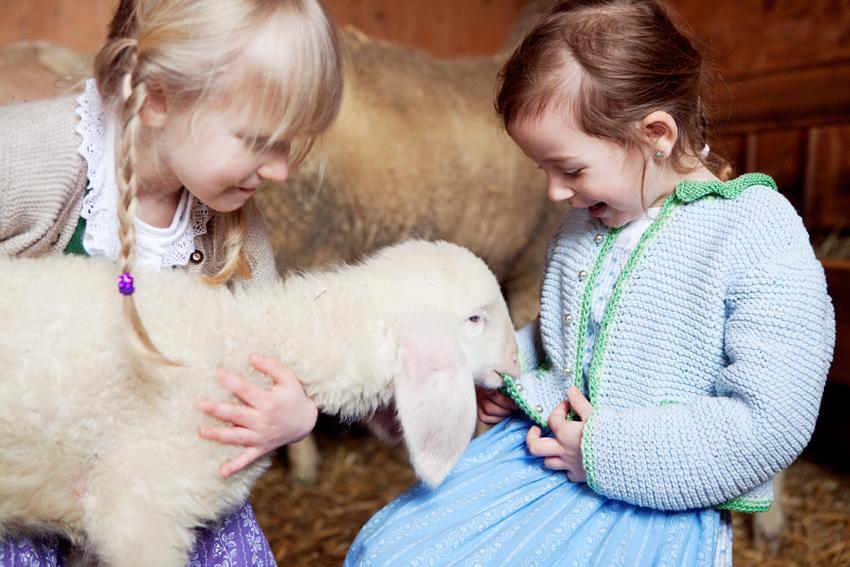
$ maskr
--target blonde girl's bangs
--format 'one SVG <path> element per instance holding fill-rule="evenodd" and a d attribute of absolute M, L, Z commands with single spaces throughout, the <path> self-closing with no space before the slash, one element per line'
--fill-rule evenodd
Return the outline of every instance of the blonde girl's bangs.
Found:
<path fill-rule="evenodd" d="M 338 112 L 342 94 L 342 66 L 339 52 L 340 41 L 335 29 L 320 6 L 295 2 L 286 10 L 279 10 L 269 18 L 230 66 L 230 78 L 223 82 L 222 102 L 230 106 L 243 109 L 242 126 L 268 146 L 284 143 L 293 143 L 292 163 L 296 165 L 305 157 L 315 139 L 330 126 Z"/>

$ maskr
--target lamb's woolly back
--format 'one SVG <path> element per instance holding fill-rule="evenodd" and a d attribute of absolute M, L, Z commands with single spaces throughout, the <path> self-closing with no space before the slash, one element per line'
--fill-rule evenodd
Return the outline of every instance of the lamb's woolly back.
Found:
<path fill-rule="evenodd" d="M 165 355 L 184 365 L 180 368 L 159 370 L 157 375 L 175 382 L 189 368 L 202 373 L 220 365 L 247 373 L 246 354 L 252 351 L 273 353 L 292 366 L 323 411 L 353 418 L 361 417 L 389 400 L 396 347 L 391 331 L 423 317 L 463 319 L 482 307 L 498 308 L 502 301 L 499 286 L 486 264 L 466 249 L 447 242 L 411 241 L 381 250 L 357 265 L 344 265 L 290 276 L 283 282 L 242 289 L 234 296 L 226 290 L 202 285 L 186 273 L 137 271 L 139 309 Z M 116 276 L 113 265 L 70 257 L 54 257 L 35 260 L 1 259 L 3 313 L 20 313 L 20 335 L 2 338 L 10 350 L 0 355 L 9 356 L 22 345 L 44 344 L 45 339 L 60 346 L 84 329 L 81 339 L 69 347 L 73 352 L 55 354 L 55 359 L 69 355 L 76 365 L 66 371 L 71 375 L 86 372 L 96 384 L 105 380 L 95 368 L 127 368 L 127 348 L 126 330 L 116 315 L 119 303 L 115 294 L 108 293 Z M 53 320 L 47 327 L 38 323 L 48 308 Z M 43 297 L 53 297 L 53 306 L 43 305 Z"/>
<path fill-rule="evenodd" d="M 214 379 L 214 368 L 225 367 L 261 382 L 268 380 L 247 367 L 248 352 L 272 353 L 293 369 L 322 410 L 348 417 L 363 417 L 394 399 L 414 466 L 423 480 L 438 484 L 465 448 L 475 420 L 474 381 L 493 386 L 498 373 L 516 367 L 516 350 L 512 327 L 495 279 L 481 259 L 449 243 L 408 242 L 384 250 L 358 265 L 306 273 L 231 294 L 226 288 L 205 286 L 189 273 L 138 270 L 138 308 L 165 354 L 183 365 L 170 368 L 135 358 L 114 285 L 117 269 L 110 263 L 68 256 L 33 259 L 0 258 L 0 309 L 12 324 L 0 333 L 0 362 L 5 370 L 0 396 L 0 534 L 11 525 L 62 533 L 76 541 L 93 537 L 92 529 L 103 530 L 96 545 L 123 545 L 112 537 L 133 534 L 125 543 L 160 539 L 182 548 L 194 527 L 243 500 L 266 462 L 256 464 L 222 482 L 218 467 L 242 449 L 199 439 L 197 426 L 214 422 L 194 407 L 198 398 L 223 399 L 229 395 Z M 119 533 L 109 529 L 122 523 Z"/>

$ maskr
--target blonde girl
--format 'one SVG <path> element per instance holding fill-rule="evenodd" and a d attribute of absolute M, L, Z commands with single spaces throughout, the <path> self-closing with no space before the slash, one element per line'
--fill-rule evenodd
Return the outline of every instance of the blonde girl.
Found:
<path fill-rule="evenodd" d="M 132 266 L 142 264 L 164 269 L 181 268 L 197 274 L 211 285 L 241 286 L 278 277 L 264 220 L 250 198 L 264 181 L 282 182 L 336 116 L 341 98 L 342 81 L 337 32 L 318 0 L 121 0 L 110 26 L 108 40 L 96 56 L 95 73 L 80 96 L 0 108 L 0 253 L 17 256 L 74 253 L 118 262 L 118 289 L 103 292 L 123 294 L 130 331 L 141 353 L 165 365 L 170 362 L 148 336 L 133 303 Z M 222 427 L 204 428 L 200 433 L 204 438 L 245 447 L 240 455 L 222 466 L 222 476 L 230 475 L 276 447 L 302 438 L 314 425 L 318 413 L 293 374 L 276 359 L 253 354 L 250 363 L 273 380 L 267 391 L 222 368 L 216 378 L 241 399 L 242 405 L 198 401 L 200 409 L 223 421 Z M 247 502 L 219 523 L 201 531 L 191 564 L 270 565 L 275 561 Z M 20 539 L 0 541 L 0 565 L 63 563 L 68 542 Z"/>
<path fill-rule="evenodd" d="M 660 1 L 650 0 L 575 0 L 558 3 L 526 36 L 502 69 L 496 108 L 512 140 L 547 174 L 549 199 L 572 205 L 549 245 L 538 322 L 519 332 L 527 370 L 519 379 L 507 378 L 505 391 L 480 394 L 479 416 L 496 426 L 475 441 L 442 486 L 433 491 L 419 485 L 382 510 L 365 526 L 349 550 L 346 565 L 438 564 L 443 565 L 727 565 L 732 562 L 730 511 L 755 512 L 771 506 L 773 477 L 800 454 L 812 433 L 834 342 L 834 318 L 823 275 L 799 216 L 766 174 L 750 173 L 731 180 L 724 162 L 709 149 L 705 95 L 708 79 L 699 51 Z"/>

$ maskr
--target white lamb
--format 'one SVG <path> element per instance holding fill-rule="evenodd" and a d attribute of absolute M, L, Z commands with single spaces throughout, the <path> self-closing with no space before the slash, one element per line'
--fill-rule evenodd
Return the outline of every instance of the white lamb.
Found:
<path fill-rule="evenodd" d="M 165 354 L 183 365 L 178 367 L 151 366 L 135 355 L 121 312 L 114 265 L 83 258 L 0 259 L 0 310 L 5 322 L 0 340 L 0 537 L 18 532 L 59 532 L 92 552 L 105 565 L 183 566 L 194 541 L 193 528 L 215 519 L 243 500 L 267 462 L 256 464 L 224 481 L 218 467 L 240 450 L 197 437 L 198 426 L 213 421 L 194 408 L 197 398 L 224 399 L 227 395 L 212 376 L 217 365 L 252 376 L 247 360 L 250 350 L 277 355 L 296 372 L 321 410 L 350 419 L 362 418 L 393 401 L 414 469 L 428 484 L 439 484 L 462 453 L 475 426 L 474 383 L 493 388 L 501 384 L 500 372 L 517 374 L 515 335 L 497 281 L 483 262 L 466 249 L 444 242 L 411 241 L 384 249 L 361 264 L 292 276 L 282 282 L 231 293 L 222 287 L 207 287 L 183 272 L 137 272 L 137 304 L 152 338 Z"/>

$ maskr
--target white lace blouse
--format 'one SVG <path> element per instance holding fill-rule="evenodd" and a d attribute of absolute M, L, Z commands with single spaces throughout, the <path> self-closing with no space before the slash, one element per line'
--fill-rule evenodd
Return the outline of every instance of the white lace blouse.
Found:
<path fill-rule="evenodd" d="M 84 91 L 78 98 L 76 112 L 81 117 L 76 130 L 82 140 L 78 150 L 86 162 L 89 183 L 80 214 L 87 221 L 82 245 L 91 257 L 105 257 L 113 261 L 117 260 L 119 249 L 117 203 L 118 192 L 115 168 L 115 124 L 111 114 L 106 111 L 93 79 L 88 79 Z M 195 238 L 206 233 L 210 213 L 208 207 L 196 199 L 185 188 L 180 197 L 177 209 L 169 227 L 157 228 L 135 218 L 135 263 L 160 269 L 175 266 L 186 266 L 195 247 Z"/>

